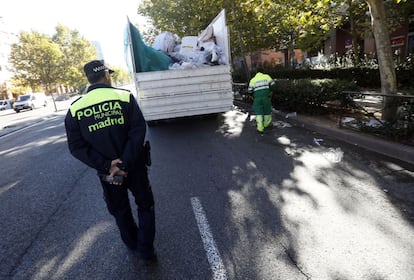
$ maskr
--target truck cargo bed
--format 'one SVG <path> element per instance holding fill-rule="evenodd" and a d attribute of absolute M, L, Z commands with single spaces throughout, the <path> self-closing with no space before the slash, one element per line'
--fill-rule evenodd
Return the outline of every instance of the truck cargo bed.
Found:
<path fill-rule="evenodd" d="M 126 60 L 134 79 L 138 103 L 144 116 L 147 121 L 152 121 L 225 112 L 231 110 L 233 105 L 232 78 L 231 73 L 229 31 L 226 22 L 225 10 L 222 10 L 200 35 L 198 40 L 205 42 L 212 40 L 221 51 L 222 61 L 218 60 L 221 65 L 207 66 L 199 66 L 189 69 L 168 69 L 163 63 L 159 68 L 157 53 L 142 41 L 138 30 L 128 21 L 127 53 Z M 135 37 L 132 41 L 131 29 Z M 192 60 L 186 62 L 191 64 Z"/>

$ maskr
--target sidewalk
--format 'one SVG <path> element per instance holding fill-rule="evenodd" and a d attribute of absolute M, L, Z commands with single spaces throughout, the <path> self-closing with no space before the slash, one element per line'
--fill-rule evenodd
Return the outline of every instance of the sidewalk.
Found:
<path fill-rule="evenodd" d="M 359 132 L 345 128 L 339 128 L 338 123 L 323 116 L 313 116 L 297 115 L 286 118 L 287 113 L 285 113 L 278 111 L 274 111 L 275 114 L 280 116 L 293 125 L 300 126 L 313 131 L 336 138 L 340 140 L 389 157 L 414 165 L 414 146 L 406 145 L 382 139 L 381 138 Z"/>

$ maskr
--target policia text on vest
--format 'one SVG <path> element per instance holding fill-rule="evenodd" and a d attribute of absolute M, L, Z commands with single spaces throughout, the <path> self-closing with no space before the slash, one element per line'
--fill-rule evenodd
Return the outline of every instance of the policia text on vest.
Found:
<path fill-rule="evenodd" d="M 89 118 L 93 116 L 97 122 L 88 126 L 89 133 L 109 126 L 117 125 L 121 125 L 125 123 L 123 114 L 122 113 L 121 106 L 119 101 L 110 101 L 105 103 L 96 105 L 76 112 L 76 118 L 80 121 L 84 117 Z"/>

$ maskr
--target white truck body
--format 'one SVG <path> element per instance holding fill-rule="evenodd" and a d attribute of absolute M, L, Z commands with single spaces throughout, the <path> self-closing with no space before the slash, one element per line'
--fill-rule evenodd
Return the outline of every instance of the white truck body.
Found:
<path fill-rule="evenodd" d="M 133 71 L 138 103 L 144 116 L 147 121 L 151 121 L 181 117 L 200 115 L 224 112 L 232 109 L 233 103 L 232 80 L 230 64 L 230 57 L 229 34 L 225 16 L 225 11 L 223 9 L 218 16 L 208 25 L 213 27 L 216 43 L 225 53 L 227 60 L 227 65 L 207 66 L 199 67 L 191 69 L 175 69 L 160 71 L 142 72 L 136 73 L 134 64 Z M 132 45 L 130 45 L 131 51 L 131 56 L 133 56 Z"/>

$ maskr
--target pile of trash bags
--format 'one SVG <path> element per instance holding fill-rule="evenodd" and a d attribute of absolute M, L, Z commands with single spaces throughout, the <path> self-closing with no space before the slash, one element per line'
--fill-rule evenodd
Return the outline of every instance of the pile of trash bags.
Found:
<path fill-rule="evenodd" d="M 179 36 L 168 31 L 164 31 L 157 36 L 152 46 L 155 49 L 163 52 L 171 58 L 173 62 L 169 67 L 169 69 L 185 69 L 203 66 L 211 66 L 215 65 L 226 64 L 226 58 L 222 49 L 217 45 L 212 27 L 211 27 L 199 37 L 197 36 L 185 36 L 180 40 Z"/>
<path fill-rule="evenodd" d="M 152 46 L 147 45 L 144 41 L 142 36 L 137 28 L 133 24 L 129 22 L 129 32 L 131 40 L 131 45 L 133 52 L 133 56 L 136 72 L 141 72 L 160 71 L 172 69 L 188 69 L 205 66 L 209 66 L 227 64 L 227 58 L 223 50 L 217 44 L 212 25 L 204 30 L 200 36 L 186 36 L 180 39 L 179 36 L 168 31 L 163 32 L 156 37 Z M 129 46 L 126 42 L 126 54 Z"/>

